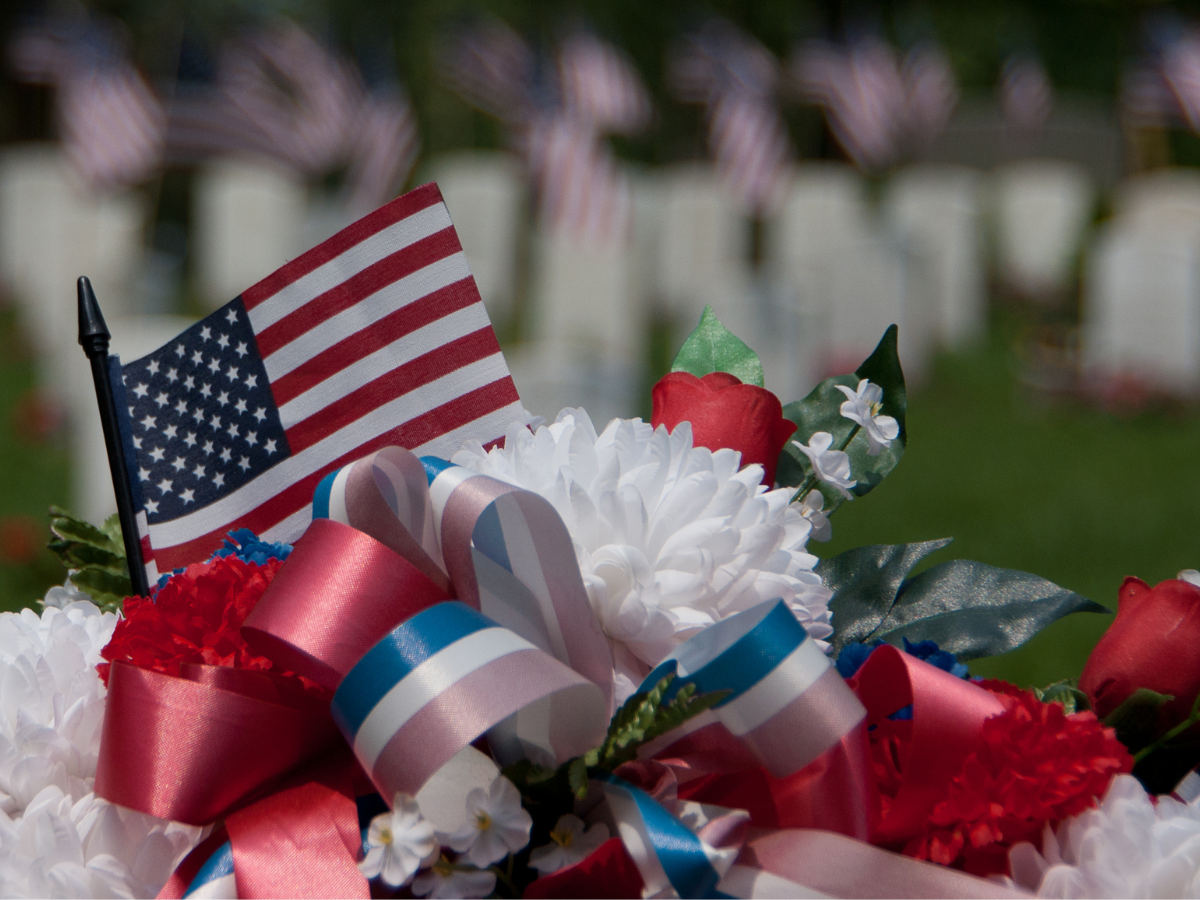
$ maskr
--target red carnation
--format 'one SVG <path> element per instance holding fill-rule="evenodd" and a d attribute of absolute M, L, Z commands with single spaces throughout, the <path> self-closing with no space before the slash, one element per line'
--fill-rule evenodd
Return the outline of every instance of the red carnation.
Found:
<path fill-rule="evenodd" d="M 196 564 L 171 577 L 153 598 L 126 598 L 123 619 L 118 622 L 112 638 L 100 654 L 107 662 L 96 667 L 106 685 L 111 661 L 121 660 L 149 670 L 179 677 L 183 664 L 195 663 L 263 671 L 272 669 L 271 660 L 251 653 L 239 630 L 282 564 L 274 557 L 262 566 L 245 562 L 233 555 Z"/>
<path fill-rule="evenodd" d="M 1042 703 L 1032 694 L 1002 683 L 984 682 L 1005 703 L 1006 711 L 983 722 L 983 748 L 966 759 L 960 772 L 951 780 L 946 798 L 934 808 L 923 833 L 916 836 L 905 849 L 906 854 L 982 875 L 1008 872 L 1008 849 L 1024 840 L 1040 847 L 1045 823 L 1055 824 L 1090 807 L 1105 792 L 1113 775 L 1132 770 L 1133 760 L 1112 730 L 1102 726 L 1091 711 L 1067 715 L 1059 703 Z"/>
<path fill-rule="evenodd" d="M 671 431 L 683 420 L 691 423 L 694 445 L 711 449 L 730 448 L 740 451 L 742 466 L 754 463 L 762 465 L 765 471 L 764 484 L 773 487 L 777 460 L 785 443 L 796 429 L 795 423 L 783 418 L 781 402 L 774 394 L 760 387 L 742 383 L 736 376 L 723 372 L 710 373 L 700 378 L 686 372 L 671 372 L 662 378 L 652 389 L 652 425 L 665 425 Z"/>

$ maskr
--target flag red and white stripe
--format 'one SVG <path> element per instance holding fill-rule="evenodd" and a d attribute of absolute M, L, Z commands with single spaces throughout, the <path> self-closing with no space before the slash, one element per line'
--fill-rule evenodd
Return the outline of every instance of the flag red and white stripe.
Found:
<path fill-rule="evenodd" d="M 277 271 L 158 352 L 160 359 L 178 343 L 178 359 L 187 362 L 189 335 L 199 349 L 199 331 L 209 322 L 247 320 L 273 402 L 288 445 L 285 454 L 235 490 L 217 494 L 205 505 L 164 520 L 155 501 L 147 535 L 155 570 L 164 571 L 205 558 L 231 528 L 246 527 L 270 540 L 294 540 L 310 522 L 313 490 L 326 473 L 385 446 L 398 445 L 426 455 L 449 456 L 469 438 L 487 443 L 501 438 L 511 421 L 527 419 L 437 186 L 429 184 L 398 198 Z M 161 423 L 153 435 L 133 423 L 139 465 L 154 466 L 146 450 L 163 443 Z M 126 390 L 136 393 L 155 354 L 123 367 Z M 191 397 L 173 382 L 157 411 L 164 424 L 177 398 L 185 409 Z M 147 496 L 167 504 L 169 492 L 153 494 L 155 475 L 143 474 Z M 177 471 L 186 474 L 188 448 L 167 445 L 166 455 L 182 454 Z M 218 353 L 214 358 L 216 381 L 224 364 Z"/>

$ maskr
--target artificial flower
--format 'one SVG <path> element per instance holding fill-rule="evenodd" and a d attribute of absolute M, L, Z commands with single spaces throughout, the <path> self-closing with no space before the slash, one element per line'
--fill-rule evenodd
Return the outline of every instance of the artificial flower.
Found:
<path fill-rule="evenodd" d="M 883 393 L 882 388 L 866 379 L 861 379 L 855 392 L 845 385 L 835 385 L 848 399 L 841 404 L 839 410 L 841 415 L 853 421 L 866 431 L 869 443 L 868 455 L 876 456 L 899 435 L 899 424 L 895 418 L 881 414 Z"/>
<path fill-rule="evenodd" d="M 851 478 L 851 467 L 848 455 L 843 450 L 832 450 L 832 436 L 829 432 L 818 431 L 811 435 L 808 446 L 796 440 L 791 442 L 809 459 L 817 478 L 837 488 L 848 499 L 852 499 L 849 490 L 857 484 L 856 480 Z"/>
<path fill-rule="evenodd" d="M 484 867 L 520 850 L 528 843 L 532 822 L 530 814 L 522 807 L 520 794 L 514 784 L 499 774 L 486 791 L 482 788 L 473 788 L 466 797 L 467 821 L 458 830 L 445 836 L 445 841 L 451 848 L 464 854 L 471 863 L 479 867 Z"/>
<path fill-rule="evenodd" d="M 1115 776 L 1099 808 L 1087 810 L 1062 822 L 1056 830 L 1046 827 L 1040 851 L 1030 843 L 1019 844 L 1010 851 L 1011 876 L 1017 887 L 1043 897 L 1076 898 L 1183 898 L 1200 896 L 1200 807 L 1165 797 L 1153 798 L 1132 775 Z"/>
<path fill-rule="evenodd" d="M 242 528 L 229 532 L 221 547 L 212 554 L 209 558 L 235 556 L 245 562 L 250 562 L 261 566 L 273 559 L 284 562 L 293 548 L 290 544 L 265 541 L 248 529 Z"/>
<path fill-rule="evenodd" d="M 711 373 L 699 378 L 687 372 L 670 372 L 653 387 L 651 424 L 655 427 L 665 425 L 671 432 L 683 421 L 691 422 L 693 445 L 714 450 L 729 448 L 740 452 L 742 465 L 761 465 L 765 474 L 763 482 L 769 487 L 774 485 L 776 463 L 786 441 L 796 429 L 796 424 L 782 417 L 782 404 L 774 394 L 761 387 L 744 383 L 734 375 L 724 372 Z"/>
<path fill-rule="evenodd" d="M 829 593 L 813 570 L 818 559 L 804 551 L 812 526 L 790 502 L 792 490 L 766 490 L 759 466 L 740 467 L 736 451 L 693 447 L 690 424 L 682 423 L 672 433 L 637 420 L 614 419 L 598 437 L 585 411 L 566 409 L 554 423 L 532 432 L 518 424 L 509 429 L 503 448 L 486 451 L 475 442 L 454 455 L 453 462 L 541 494 L 553 505 L 569 529 L 591 606 L 613 649 L 618 699 L 629 697 L 646 674 L 679 644 L 704 627 L 767 600 L 782 597 L 814 639 L 830 636 Z"/>
<path fill-rule="evenodd" d="M 600 823 L 585 831 L 585 822 L 576 816 L 568 814 L 560 816 L 550 833 L 551 843 L 533 850 L 528 864 L 545 876 L 582 861 L 609 839 L 609 831 L 607 825 Z"/>
<path fill-rule="evenodd" d="M 92 791 L 103 723 L 105 689 L 95 669 L 119 619 L 113 613 L 102 613 L 91 601 L 76 601 L 59 608 L 50 605 L 39 615 L 31 610 L 0 614 L 0 882 L 6 896 L 74 897 L 79 896 L 154 896 L 180 860 L 203 837 L 203 829 L 172 823 L 113 805 L 95 796 Z"/>
<path fill-rule="evenodd" d="M 1098 716 L 1106 717 L 1139 688 L 1146 688 L 1174 698 L 1159 709 L 1158 730 L 1163 732 L 1187 717 L 1200 689 L 1200 587 L 1179 579 L 1163 581 L 1152 589 L 1138 578 L 1125 579 L 1119 593 L 1119 604 L 1115 618 L 1090 654 L 1080 677 L 1079 686 L 1088 696 Z"/>
<path fill-rule="evenodd" d="M 485 898 L 494 891 L 496 883 L 496 875 L 490 871 L 451 861 L 443 854 L 431 867 L 415 878 L 412 885 L 412 891 L 418 897 L 441 898 Z"/>
<path fill-rule="evenodd" d="M 439 846 L 433 825 L 423 818 L 415 798 L 408 794 L 397 793 L 394 798 L 392 809 L 373 818 L 368 829 L 366 840 L 367 851 L 363 860 L 358 863 L 359 870 L 369 879 L 379 876 L 389 885 L 397 887 L 407 884 L 420 867 L 431 864 L 439 855 Z"/>
<path fill-rule="evenodd" d="M 984 681 L 1001 699 L 1007 710 L 983 721 L 982 748 L 966 758 L 961 770 L 951 779 L 946 797 L 934 807 L 923 830 L 905 847 L 905 853 L 945 865 L 957 865 L 979 876 L 1007 872 L 1008 849 L 1023 841 L 1038 842 L 1047 823 L 1053 825 L 1092 806 L 1105 793 L 1113 776 L 1131 770 L 1133 761 L 1112 730 L 1104 727 L 1090 711 L 1067 715 L 1060 703 L 1042 703 L 1031 693 L 1001 683 Z M 897 729 L 907 723 L 894 723 Z"/>
<path fill-rule="evenodd" d="M 828 541 L 832 536 L 831 524 L 828 517 L 824 511 L 824 496 L 819 489 L 811 489 L 797 508 L 800 513 L 810 524 L 812 538 L 819 541 Z"/>
<path fill-rule="evenodd" d="M 273 558 L 264 565 L 244 562 L 234 555 L 195 564 L 170 579 L 152 598 L 128 598 L 124 605 L 125 617 L 118 623 L 111 640 L 101 653 L 107 662 L 98 668 L 107 685 L 109 665 L 113 660 L 122 660 L 147 669 L 179 677 L 183 664 L 198 663 L 264 671 L 272 669 L 271 661 L 252 652 L 240 634 L 241 625 L 259 600 L 282 563 Z"/>

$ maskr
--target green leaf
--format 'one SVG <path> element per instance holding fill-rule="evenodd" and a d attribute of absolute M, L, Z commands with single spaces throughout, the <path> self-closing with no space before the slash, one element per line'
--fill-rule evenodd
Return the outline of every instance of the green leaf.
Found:
<path fill-rule="evenodd" d="M 105 569 L 97 567 L 86 567 L 72 572 L 71 581 L 79 588 L 89 594 L 97 605 L 107 610 L 121 611 L 124 598 L 133 594 L 132 586 L 128 576 L 115 574 Z"/>
<path fill-rule="evenodd" d="M 1109 613 L 1109 609 L 1033 574 L 990 566 L 969 560 L 955 560 L 937 565 L 905 581 L 885 620 L 872 635 L 897 645 L 903 636 L 912 641 L 929 639 L 962 660 L 1000 654 L 1015 649 L 1044 627 L 1066 615 L 1077 612 Z"/>
<path fill-rule="evenodd" d="M 1067 679 L 1050 685 L 1043 689 L 1034 688 L 1033 690 L 1038 699 L 1045 703 L 1056 702 L 1060 703 L 1068 715 L 1080 711 L 1087 711 L 1091 708 L 1089 699 L 1086 694 L 1078 689 L 1071 680 Z"/>
<path fill-rule="evenodd" d="M 1159 711 L 1162 706 L 1174 699 L 1173 695 L 1164 695 L 1145 688 L 1139 688 L 1121 704 L 1104 718 L 1103 724 L 1114 729 L 1117 737 L 1131 752 L 1135 752 L 1149 745 L 1155 738 L 1158 729 Z"/>
<path fill-rule="evenodd" d="M 568 782 L 571 791 L 577 799 L 582 800 L 587 797 L 588 789 L 588 767 L 584 757 L 576 757 L 570 761 L 567 768 Z"/>
<path fill-rule="evenodd" d="M 83 545 L 95 547 L 123 554 L 123 544 L 120 537 L 119 525 L 116 540 L 106 531 L 78 518 L 56 506 L 50 506 L 50 530 L 63 541 L 70 545 Z"/>
<path fill-rule="evenodd" d="M 818 563 L 816 571 L 824 583 L 834 593 L 829 605 L 834 633 L 830 640 L 835 655 L 848 643 L 867 640 L 880 626 L 891 609 L 907 575 L 922 558 L 952 542 L 949 538 L 909 544 L 864 546 L 847 551 Z"/>
<path fill-rule="evenodd" d="M 760 360 L 751 348 L 726 328 L 718 319 L 710 306 L 706 306 L 697 327 L 685 341 L 671 368 L 672 372 L 687 372 L 699 377 L 716 372 L 724 372 L 734 375 L 744 383 L 762 387 L 764 383 L 764 374 Z"/>
<path fill-rule="evenodd" d="M 804 399 L 790 403 L 783 408 L 784 417 L 796 423 L 797 429 L 792 439 L 808 445 L 814 432 L 824 431 L 832 435 L 834 448 L 843 448 L 850 459 L 852 475 L 857 483 L 850 491 L 856 496 L 866 495 L 893 470 L 903 455 L 906 445 L 906 389 L 897 351 L 898 328 L 893 324 L 886 331 L 876 348 L 854 373 L 825 379 Z M 895 418 L 899 426 L 899 435 L 875 457 L 868 454 L 870 443 L 866 434 L 851 420 L 841 415 L 840 408 L 846 397 L 836 386 L 841 385 L 855 391 L 863 378 L 880 386 L 883 392 L 880 413 Z M 789 441 L 779 456 L 776 478 L 779 484 L 800 487 L 814 474 L 806 456 Z M 830 514 L 846 499 L 837 489 L 818 481 L 816 485 L 825 497 L 825 511 Z"/>

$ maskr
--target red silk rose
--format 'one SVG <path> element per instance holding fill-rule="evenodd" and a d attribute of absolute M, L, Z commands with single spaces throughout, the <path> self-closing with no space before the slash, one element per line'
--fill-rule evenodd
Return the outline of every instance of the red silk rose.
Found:
<path fill-rule="evenodd" d="M 1079 686 L 1088 696 L 1097 715 L 1104 719 L 1140 687 L 1175 697 L 1160 709 L 1158 726 L 1161 732 L 1186 719 L 1200 688 L 1200 588 L 1182 580 L 1166 580 L 1152 588 L 1137 578 L 1128 577 L 1120 588 L 1117 616 L 1091 653 L 1081 675 Z"/>
<path fill-rule="evenodd" d="M 761 387 L 742 383 L 737 377 L 725 372 L 710 373 L 700 378 L 686 372 L 670 372 L 653 387 L 651 421 L 654 426 L 665 425 L 671 431 L 682 421 L 691 422 L 694 445 L 711 449 L 730 448 L 740 451 L 742 466 L 754 463 L 762 465 L 765 471 L 764 484 L 773 487 L 777 460 L 787 440 L 796 429 L 795 423 L 783 418 L 781 403 L 775 395 Z"/>

